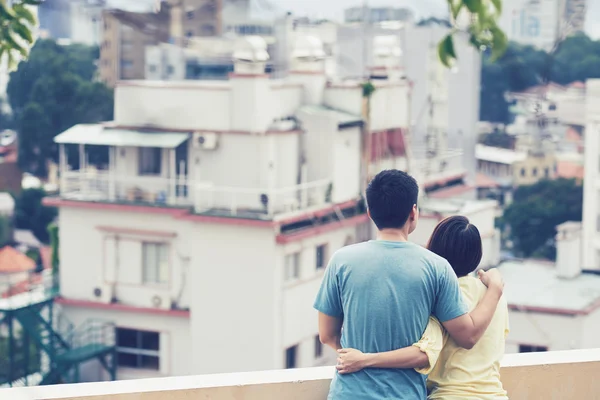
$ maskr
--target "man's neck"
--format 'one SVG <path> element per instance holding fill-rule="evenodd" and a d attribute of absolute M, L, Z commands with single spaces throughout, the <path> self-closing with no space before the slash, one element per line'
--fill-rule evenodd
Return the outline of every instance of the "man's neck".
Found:
<path fill-rule="evenodd" d="M 403 242 L 408 242 L 408 229 L 383 229 L 378 232 L 377 239 L 382 241 Z"/>

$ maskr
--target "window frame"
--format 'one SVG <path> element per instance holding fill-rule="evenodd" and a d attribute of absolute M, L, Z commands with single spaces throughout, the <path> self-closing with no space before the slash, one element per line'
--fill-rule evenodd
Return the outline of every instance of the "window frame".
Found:
<path fill-rule="evenodd" d="M 325 269 L 327 265 L 328 259 L 329 244 L 328 243 L 324 243 L 324 244 L 317 245 L 315 249 L 315 268 L 317 271 L 321 271 Z M 322 250 L 322 254 L 320 256 L 319 251 Z"/>
<path fill-rule="evenodd" d="M 138 147 L 138 176 L 162 176 L 163 149 L 159 147 Z M 153 161 L 152 160 L 153 165 L 149 168 L 145 165 L 146 161 L 146 157 L 151 154 Z"/>
<path fill-rule="evenodd" d="M 127 368 L 139 370 L 156 371 L 160 371 L 161 366 L 160 347 L 160 332 L 135 329 L 123 327 L 115 327 L 115 333 L 117 365 L 120 368 Z M 130 331 L 135 333 L 136 347 L 123 346 L 119 346 L 119 335 L 120 331 Z M 143 335 L 145 334 L 157 335 L 156 337 L 157 349 L 152 349 L 144 348 L 144 342 Z M 127 354 L 136 356 L 136 362 L 137 366 L 123 365 L 120 360 L 119 354 Z M 156 368 L 144 366 L 143 357 L 156 360 Z"/>
<path fill-rule="evenodd" d="M 293 369 L 297 368 L 298 349 L 299 345 L 294 345 L 287 348 L 286 347 L 285 354 L 285 369 Z"/>
<path fill-rule="evenodd" d="M 142 257 L 142 277 L 141 281 L 145 285 L 165 286 L 169 284 L 170 280 L 170 248 L 168 243 L 152 241 L 141 241 Z M 154 254 L 158 257 L 154 260 L 151 261 L 155 263 L 156 272 L 151 273 L 148 263 L 147 254 L 147 249 L 149 246 L 153 246 L 157 247 Z M 162 272 L 161 263 L 166 263 L 165 271 Z M 150 278 L 153 274 L 157 279 Z M 161 255 L 161 248 L 164 253 Z M 161 260 L 162 256 L 165 260 Z"/>
<path fill-rule="evenodd" d="M 291 282 L 300 279 L 301 259 L 301 251 L 296 251 L 298 252 L 289 253 L 285 255 L 284 260 L 284 281 Z M 290 267 L 289 262 L 291 259 L 294 265 Z M 292 269 L 291 275 L 289 270 Z"/>
<path fill-rule="evenodd" d="M 525 344 L 519 344 L 519 353 L 528 353 L 543 352 L 547 352 L 549 347 L 545 346 L 541 346 Z"/>

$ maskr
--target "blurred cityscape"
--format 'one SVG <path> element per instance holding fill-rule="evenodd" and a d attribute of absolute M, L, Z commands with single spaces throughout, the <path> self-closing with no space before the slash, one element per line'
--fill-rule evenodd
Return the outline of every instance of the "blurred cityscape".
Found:
<path fill-rule="evenodd" d="M 451 28 L 446 1 L 357 3 L 259 0 L 47 0 L 30 10 L 38 20 L 30 53 L 12 65 L 0 59 L 0 387 L 10 387 L 297 368 L 335 365 L 336 353 L 320 344 L 314 300 L 330 256 L 343 246 L 376 238 L 362 198 L 367 181 L 382 169 L 397 168 L 414 175 L 421 189 L 419 226 L 410 239 L 423 247 L 438 222 L 450 215 L 466 215 L 482 234 L 484 253 L 480 269 L 499 268 L 505 280 L 511 330 L 507 338 L 507 354 L 600 348 L 600 59 L 600 0 L 504 0 L 499 24 L 509 39 L 507 51 L 494 61 L 489 49 L 473 47 L 468 36 L 455 36 L 456 63 L 448 69 L 439 61 L 438 44 Z"/>

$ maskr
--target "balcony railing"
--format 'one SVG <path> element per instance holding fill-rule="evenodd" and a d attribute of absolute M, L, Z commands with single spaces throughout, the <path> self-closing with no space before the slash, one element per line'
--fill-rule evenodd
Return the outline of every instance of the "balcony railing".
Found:
<path fill-rule="evenodd" d="M 0 398 L 15 400 L 55 399 L 68 400 L 93 398 L 95 400 L 151 400 L 167 398 L 171 400 L 198 399 L 229 400 L 325 400 L 334 371 L 332 367 L 315 368 L 198 376 L 180 377 L 68 385 L 7 389 L 0 390 Z M 501 372 L 502 380 L 511 400 L 530 400 L 545 399 L 568 400 L 586 400 L 597 399 L 600 392 L 600 349 L 506 355 Z"/>
<path fill-rule="evenodd" d="M 85 201 L 127 203 L 174 207 L 192 207 L 196 213 L 223 216 L 235 216 L 253 218 L 272 218 L 277 215 L 318 207 L 330 203 L 333 189 L 330 180 L 313 181 L 289 187 L 274 189 L 264 189 L 229 187 L 221 187 L 205 182 L 190 182 L 184 175 L 173 179 L 150 176 L 121 176 L 111 172 L 92 170 L 70 171 L 62 173 L 60 196 L 65 199 Z"/>
<path fill-rule="evenodd" d="M 51 270 L 44 270 L 43 272 L 37 273 L 30 273 L 26 279 L 14 283 L 10 285 L 0 285 L 0 312 L 15 310 L 49 300 L 58 294 L 58 283 L 57 276 L 53 274 Z"/>

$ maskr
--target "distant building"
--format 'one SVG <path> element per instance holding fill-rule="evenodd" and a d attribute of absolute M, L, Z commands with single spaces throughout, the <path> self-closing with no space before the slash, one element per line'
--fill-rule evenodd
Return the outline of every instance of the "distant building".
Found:
<path fill-rule="evenodd" d="M 414 22 L 415 16 L 415 11 L 409 8 L 397 7 L 369 7 L 365 8 L 360 6 L 346 9 L 344 12 L 346 23 L 363 22 L 366 13 L 369 23 L 376 23 L 392 21 Z"/>
<path fill-rule="evenodd" d="M 137 79 L 143 79 L 145 72 L 145 45 L 155 45 L 162 42 L 168 42 L 170 37 L 169 26 L 171 17 L 168 8 L 164 7 L 157 13 L 137 13 L 119 10 L 104 10 L 102 14 L 103 22 L 103 38 L 100 50 L 100 60 L 99 71 L 100 79 L 109 86 L 114 86 L 118 80 Z"/>
<path fill-rule="evenodd" d="M 10 130 L 3 131 L 0 131 L 0 191 L 6 191 L 15 194 L 20 193 L 21 189 L 22 172 L 18 164 L 18 139 L 16 133 Z"/>
<path fill-rule="evenodd" d="M 557 259 L 555 263 L 535 260 L 509 261 L 503 263 L 498 267 L 505 280 L 505 295 L 509 305 L 510 332 L 506 341 L 506 353 L 516 353 L 595 348 L 600 347 L 600 337 L 597 333 L 600 329 L 600 275 L 581 269 L 582 244 L 581 237 L 581 223 L 568 222 L 557 227 L 556 243 L 557 247 Z"/>
<path fill-rule="evenodd" d="M 501 27 L 507 35 L 509 39 L 525 45 L 531 45 L 544 50 L 549 51 L 553 49 L 558 41 L 565 37 L 574 33 L 583 31 L 585 26 L 586 0 L 503 0 L 503 11 L 499 21 Z"/>

